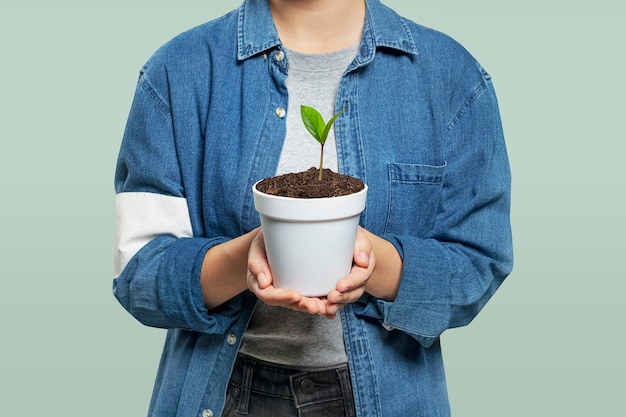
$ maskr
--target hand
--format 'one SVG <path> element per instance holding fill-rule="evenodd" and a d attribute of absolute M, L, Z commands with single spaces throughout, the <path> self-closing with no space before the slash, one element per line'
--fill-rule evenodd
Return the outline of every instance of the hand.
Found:
<path fill-rule="evenodd" d="M 251 244 L 248 256 L 248 267 L 247 280 L 248 288 L 263 302 L 272 306 L 281 306 L 298 311 L 324 315 L 330 319 L 334 318 L 341 307 L 359 299 L 363 293 L 365 285 L 374 270 L 375 262 L 371 244 L 363 229 L 359 228 L 355 242 L 354 261 L 350 274 L 338 282 L 336 289 L 330 291 L 326 297 L 306 297 L 296 290 L 281 289 L 274 287 L 271 273 L 267 259 L 262 230 L 256 235 Z"/>
<path fill-rule="evenodd" d="M 372 275 L 376 265 L 376 259 L 372 248 L 372 244 L 364 230 L 359 226 L 357 233 L 353 261 L 353 265 L 350 274 L 337 283 L 336 289 L 330 291 L 327 297 L 327 305 L 328 311 L 326 315 L 332 318 L 338 311 L 342 307 L 346 304 L 356 302 L 363 294 L 367 283 Z"/>

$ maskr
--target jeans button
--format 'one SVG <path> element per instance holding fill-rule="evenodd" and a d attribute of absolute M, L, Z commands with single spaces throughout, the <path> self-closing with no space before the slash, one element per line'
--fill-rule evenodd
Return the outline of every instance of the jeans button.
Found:
<path fill-rule="evenodd" d="M 311 379 L 307 378 L 305 378 L 301 383 L 300 385 L 302 390 L 304 394 L 309 394 L 315 391 L 315 384 Z"/>

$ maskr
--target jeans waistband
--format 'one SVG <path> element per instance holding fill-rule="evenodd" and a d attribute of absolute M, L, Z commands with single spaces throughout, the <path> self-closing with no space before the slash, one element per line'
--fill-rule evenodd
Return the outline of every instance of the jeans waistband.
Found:
<path fill-rule="evenodd" d="M 240 354 L 237 359 L 231 378 L 231 383 L 241 388 L 242 392 L 253 392 L 285 398 L 293 398 L 295 403 L 296 407 L 302 407 L 312 403 L 318 402 L 322 399 L 328 400 L 343 399 L 352 402 L 352 389 L 349 372 L 348 365 L 326 369 L 302 370 L 288 368 L 265 362 Z"/>

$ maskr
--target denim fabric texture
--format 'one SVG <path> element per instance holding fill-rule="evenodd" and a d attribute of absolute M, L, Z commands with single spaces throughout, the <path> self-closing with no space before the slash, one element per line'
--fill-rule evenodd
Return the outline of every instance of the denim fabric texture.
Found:
<path fill-rule="evenodd" d="M 403 260 L 402 281 L 395 301 L 383 301 L 366 294 L 359 301 L 340 310 L 357 417 L 446 416 L 450 414 L 439 337 L 448 328 L 466 325 L 475 317 L 510 272 L 513 262 L 510 222 L 510 173 L 496 97 L 490 76 L 463 47 L 449 37 L 405 19 L 376 0 L 366 0 L 367 12 L 359 54 L 343 74 L 335 105 L 346 110 L 335 124 L 339 170 L 364 180 L 370 189 L 360 225 L 394 244 Z M 221 416 L 229 381 L 241 339 L 258 299 L 246 291 L 213 311 L 206 310 L 199 282 L 202 259 L 209 248 L 260 226 L 259 218 L 254 209 L 251 188 L 258 179 L 274 175 L 285 133 L 284 111 L 298 111 L 299 103 L 289 106 L 285 80 L 289 72 L 289 57 L 285 55 L 265 0 L 245 0 L 240 9 L 181 34 L 159 49 L 141 70 L 119 156 L 115 179 L 116 194 L 156 195 L 185 201 L 193 236 L 180 237 L 165 230 L 156 230 L 114 278 L 112 291 L 122 305 L 143 324 L 168 330 L 150 407 L 149 416 Z"/>

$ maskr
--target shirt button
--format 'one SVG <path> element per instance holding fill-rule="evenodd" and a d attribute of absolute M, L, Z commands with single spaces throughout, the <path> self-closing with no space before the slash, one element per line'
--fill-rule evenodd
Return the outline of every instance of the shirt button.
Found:
<path fill-rule="evenodd" d="M 212 410 L 208 409 L 205 409 L 202 414 L 203 417 L 213 417 L 213 413 Z"/>
<path fill-rule="evenodd" d="M 235 345 L 236 341 L 237 343 L 237 338 L 235 334 L 230 334 L 227 338 L 227 343 L 231 346 Z"/>
<path fill-rule="evenodd" d="M 280 118 L 284 118 L 286 114 L 286 112 L 284 108 L 282 107 L 277 107 L 276 110 L 276 115 Z"/>
<path fill-rule="evenodd" d="M 284 52 L 282 50 L 278 50 L 276 53 L 275 57 L 276 61 L 280 62 L 283 61 L 283 60 L 285 56 Z"/>

